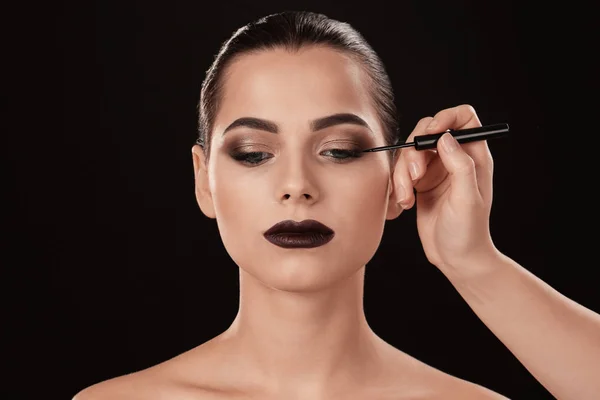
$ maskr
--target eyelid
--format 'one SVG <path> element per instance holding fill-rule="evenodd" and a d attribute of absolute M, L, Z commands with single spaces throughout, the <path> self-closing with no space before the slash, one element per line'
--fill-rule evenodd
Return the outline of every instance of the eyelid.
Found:
<path fill-rule="evenodd" d="M 360 143 L 352 141 L 342 140 L 335 140 L 324 143 L 321 147 L 321 151 L 339 150 L 352 151 L 359 151 L 366 147 Z M 273 150 L 263 147 L 265 146 L 250 144 L 245 144 L 241 145 L 230 147 L 230 152 L 245 152 L 249 153 L 262 152 L 272 152 Z"/>
<path fill-rule="evenodd" d="M 335 140 L 330 140 L 322 144 L 324 144 L 325 145 L 333 143 L 346 144 L 354 145 L 356 146 L 360 146 L 364 143 L 361 143 L 361 141 L 354 139 L 333 139 Z"/>
<path fill-rule="evenodd" d="M 368 148 L 375 147 L 371 142 L 371 141 L 361 137 L 355 137 L 351 138 L 337 139 L 325 142 L 323 145 L 327 150 L 335 148 L 337 146 L 340 150 L 355 151 L 361 151 Z"/>
<path fill-rule="evenodd" d="M 321 140 L 317 137 L 314 138 L 320 146 L 324 146 L 328 145 L 337 144 L 349 146 L 353 146 L 359 148 L 365 148 L 375 147 L 370 136 L 366 136 L 353 130 L 353 132 L 348 132 L 348 127 L 342 133 L 336 132 L 330 133 L 324 137 L 320 138 Z M 273 144 L 272 140 L 276 139 L 274 135 L 266 136 L 256 136 L 255 133 L 231 140 L 229 146 L 225 146 L 231 151 L 248 148 L 252 148 L 253 152 L 255 147 L 263 148 L 266 151 L 272 151 L 271 146 Z M 332 138 L 330 135 L 336 135 Z M 263 150 L 255 150 L 259 152 Z"/>
<path fill-rule="evenodd" d="M 271 149 L 266 148 L 266 146 L 262 144 L 252 143 L 241 143 L 243 144 L 238 144 L 234 145 L 229 148 L 229 151 L 235 151 L 244 150 L 250 152 L 255 152 L 268 151 Z"/>

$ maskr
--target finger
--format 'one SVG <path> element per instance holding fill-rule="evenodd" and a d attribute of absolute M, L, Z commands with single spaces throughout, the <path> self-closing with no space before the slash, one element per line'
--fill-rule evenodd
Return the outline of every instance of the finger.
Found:
<path fill-rule="evenodd" d="M 413 207 L 416 202 L 416 191 L 424 190 L 422 188 L 431 186 L 431 178 L 436 179 L 438 178 L 435 176 L 431 176 L 430 166 L 434 163 L 432 162 L 437 158 L 437 150 L 430 149 L 422 151 L 425 155 L 424 169 L 427 171 L 427 182 L 423 181 L 425 171 L 421 174 L 422 176 L 413 182 L 410 177 L 410 173 L 405 164 L 400 168 L 403 170 L 402 175 L 404 177 L 402 180 L 402 188 L 407 187 L 405 194 L 404 201 L 399 202 L 403 208 L 407 210 Z M 422 186 L 424 182 L 427 186 Z"/>
<path fill-rule="evenodd" d="M 407 148 L 402 148 L 395 166 L 393 177 L 394 183 L 394 188 L 396 192 L 396 203 L 400 203 L 404 209 L 410 209 L 414 203 L 414 196 L 413 189 L 415 183 L 411 175 L 411 171 L 416 172 L 415 179 L 419 179 L 424 173 L 426 169 L 427 160 L 424 152 L 420 152 L 411 147 Z M 422 135 L 428 125 L 433 117 L 425 117 L 418 122 L 413 131 L 408 137 L 407 142 L 413 141 L 415 136 Z"/>
<path fill-rule="evenodd" d="M 476 174 L 480 193 L 486 202 L 491 203 L 493 194 L 493 184 L 494 162 L 487 141 L 478 141 L 469 143 L 461 144 L 461 148 L 472 158 L 475 164 Z"/>
<path fill-rule="evenodd" d="M 437 153 L 430 153 L 433 155 L 427 165 L 427 175 L 414 184 L 416 200 L 414 201 L 418 201 L 418 195 L 434 191 L 447 179 L 448 173 L 443 163 Z"/>
<path fill-rule="evenodd" d="M 418 151 L 414 147 L 402 148 L 402 154 L 404 158 L 403 162 L 404 162 L 410 175 L 410 180 L 415 181 L 424 175 L 426 168 L 426 153 L 422 151 Z M 425 117 L 418 122 L 413 131 L 408 137 L 407 141 L 412 142 L 415 136 L 424 135 L 427 127 L 433 119 L 432 117 Z"/>
<path fill-rule="evenodd" d="M 462 204 L 481 204 L 483 199 L 478 187 L 477 174 L 475 166 L 475 162 L 461 147 L 454 137 L 449 133 L 445 133 L 440 139 L 437 146 L 439 155 L 446 169 L 449 173 L 453 196 L 456 196 Z"/>
<path fill-rule="evenodd" d="M 470 105 L 465 104 L 442 110 L 434 116 L 426 130 L 427 134 L 436 133 L 440 133 L 450 129 L 467 129 L 482 126 L 474 108 Z M 477 165 L 484 165 L 489 168 L 489 163 L 492 157 L 487 145 L 487 141 L 480 141 L 461 145 L 463 149 L 472 156 Z"/>
<path fill-rule="evenodd" d="M 439 111 L 433 118 L 427 128 L 427 134 L 436 133 L 440 133 L 450 129 L 465 129 L 482 126 L 474 108 L 471 105 L 465 104 Z"/>
<path fill-rule="evenodd" d="M 427 133 L 442 132 L 448 129 L 465 129 L 482 126 L 474 107 L 468 104 L 464 104 L 458 106 L 446 109 L 437 113 L 427 128 Z M 482 196 L 487 201 L 491 200 L 492 195 L 493 177 L 493 159 L 487 141 L 478 141 L 462 144 L 461 148 L 474 160 L 479 184 L 478 187 Z"/>

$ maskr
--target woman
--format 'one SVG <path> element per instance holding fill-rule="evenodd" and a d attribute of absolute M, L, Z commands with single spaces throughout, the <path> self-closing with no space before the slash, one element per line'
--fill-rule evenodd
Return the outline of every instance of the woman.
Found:
<path fill-rule="evenodd" d="M 197 201 L 205 216 L 216 219 L 226 249 L 240 269 L 240 308 L 228 330 L 196 348 L 153 367 L 91 386 L 76 395 L 75 399 L 293 399 L 506 399 L 501 394 L 445 373 L 414 358 L 383 341 L 368 327 L 362 305 L 365 266 L 378 249 L 385 224 L 416 204 L 418 230 L 428 260 L 442 271 L 480 318 L 539 381 L 558 398 L 583 400 L 600 392 L 600 316 L 562 296 L 495 248 L 489 230 L 492 190 L 493 160 L 485 141 L 460 146 L 446 133 L 434 151 L 416 151 L 361 153 L 363 149 L 396 143 L 400 139 L 391 85 L 381 62 L 363 38 L 349 26 L 319 14 L 287 12 L 267 17 L 241 28 L 223 45 L 202 86 L 200 106 L 200 139 L 192 149 Z M 464 104 L 422 119 L 408 137 L 481 125 L 473 108 Z M 309 234 L 293 233 L 304 228 Z"/>

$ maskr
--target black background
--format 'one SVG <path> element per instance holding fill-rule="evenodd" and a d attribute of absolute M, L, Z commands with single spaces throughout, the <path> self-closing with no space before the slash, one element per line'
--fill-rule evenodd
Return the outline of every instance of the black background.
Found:
<path fill-rule="evenodd" d="M 15 377 L 6 388 L 24 399 L 36 392 L 50 399 L 67 399 L 93 383 L 154 365 L 211 339 L 229 326 L 237 310 L 237 268 L 222 246 L 216 224 L 201 213 L 194 199 L 191 146 L 196 136 L 196 107 L 202 80 L 222 42 L 239 27 L 260 16 L 287 9 L 310 9 L 350 23 L 360 31 L 384 60 L 395 89 L 403 134 L 408 135 L 420 118 L 462 103 L 473 104 L 484 124 L 509 122 L 512 136 L 488 142 L 495 160 L 494 201 L 491 219 L 492 236 L 498 248 L 566 296 L 598 312 L 600 303 L 593 270 L 575 262 L 567 268 L 556 267 L 550 236 L 556 195 L 543 138 L 559 136 L 548 101 L 549 93 L 556 90 L 556 65 L 547 63 L 559 51 L 550 38 L 553 23 L 540 17 L 536 6 L 470 1 L 348 4 L 344 1 L 280 3 L 273 7 L 264 2 L 117 2 L 65 4 L 50 31 L 39 30 L 36 40 L 50 50 L 32 54 L 24 48 L 34 62 L 27 64 L 34 84 L 38 75 L 51 78 L 19 95 L 31 112 L 20 122 L 35 134 L 20 135 L 2 154 L 8 165 L 8 203 L 3 235 L 5 265 L 15 282 L 6 284 L 11 321 L 10 368 Z M 366 270 L 365 309 L 370 326 L 386 341 L 430 365 L 517 399 L 552 398 L 470 309 L 448 281 L 425 257 L 416 230 L 414 209 L 387 223 L 382 245 Z M 45 19 L 44 10 L 37 10 L 36 19 Z"/>

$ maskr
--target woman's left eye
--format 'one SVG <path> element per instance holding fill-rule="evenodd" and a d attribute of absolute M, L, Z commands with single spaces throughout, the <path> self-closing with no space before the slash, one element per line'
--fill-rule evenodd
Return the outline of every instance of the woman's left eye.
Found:
<path fill-rule="evenodd" d="M 333 154 L 333 158 L 341 161 L 353 158 L 358 158 L 362 156 L 362 152 L 358 150 L 336 149 L 331 149 L 323 152 L 320 154 L 328 153 Z"/>

